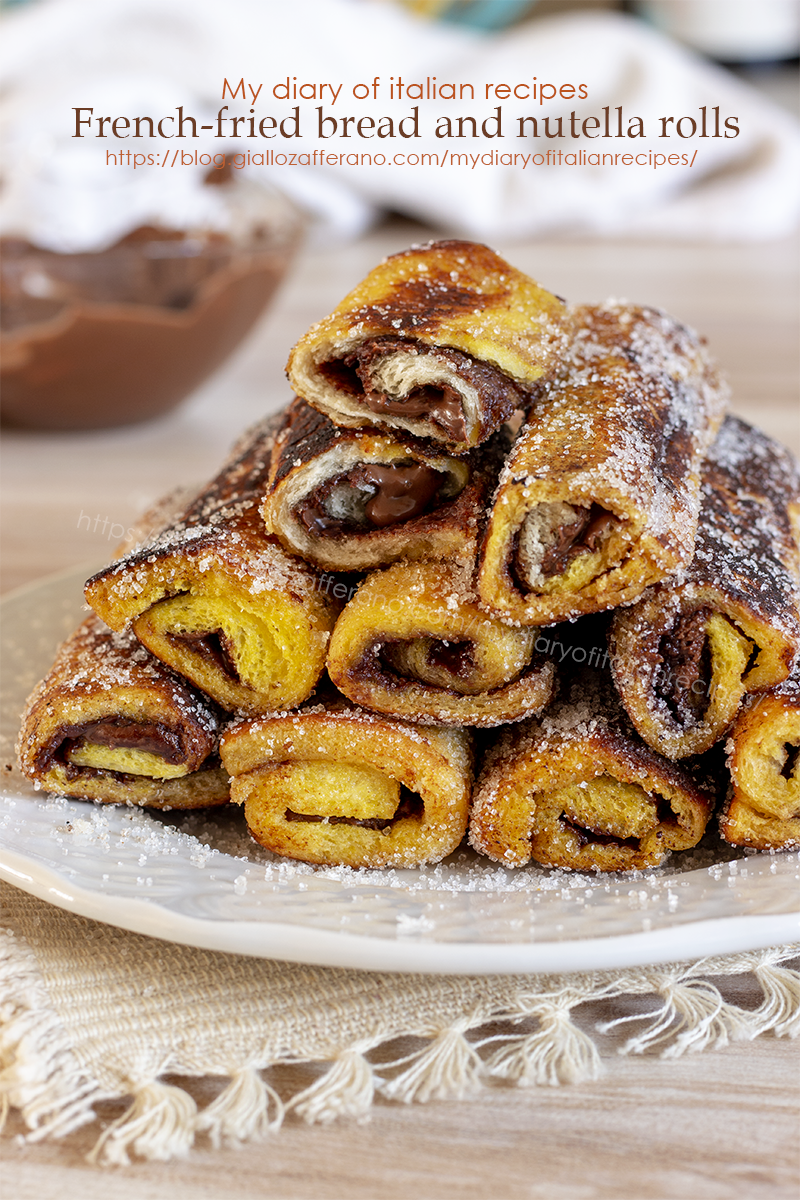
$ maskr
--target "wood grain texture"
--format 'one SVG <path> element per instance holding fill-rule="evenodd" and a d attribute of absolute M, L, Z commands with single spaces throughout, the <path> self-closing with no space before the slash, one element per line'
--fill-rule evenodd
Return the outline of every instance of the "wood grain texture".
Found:
<path fill-rule="evenodd" d="M 1 1142 L 5 1195 L 21 1200 L 108 1200 L 196 1200 L 234 1195 L 240 1200 L 268 1197 L 283 1200 L 550 1200 L 796 1200 L 800 1183 L 798 1132 L 800 1091 L 797 1046 L 768 1037 L 752 1044 L 667 1062 L 646 1058 L 607 1058 L 605 1078 L 579 1087 L 516 1089 L 501 1087 L 466 1100 L 407 1107 L 378 1103 L 369 1122 L 310 1127 L 290 1118 L 278 1135 L 266 1142 L 215 1151 L 200 1142 L 188 1161 L 163 1164 L 143 1162 L 112 1169 L 90 1166 L 84 1161 L 98 1133 L 84 1128 L 63 1142 L 26 1146 Z M 201 1103 L 213 1097 L 215 1085 L 192 1083 L 189 1088 Z M 103 1116 L 110 1121 L 123 1112 L 123 1105 L 107 1105 Z M 13 1120 L 9 1133 L 22 1131 Z"/>

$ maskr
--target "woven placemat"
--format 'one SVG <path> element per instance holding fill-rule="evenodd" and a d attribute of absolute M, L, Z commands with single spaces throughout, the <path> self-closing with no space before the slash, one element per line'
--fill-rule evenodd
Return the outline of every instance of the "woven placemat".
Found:
<path fill-rule="evenodd" d="M 289 1110 L 311 1123 L 367 1115 L 376 1095 L 406 1104 L 460 1096 L 488 1085 L 556 1085 L 596 1078 L 604 1069 L 594 1035 L 629 1025 L 630 1036 L 618 1046 L 619 1051 L 672 1057 L 762 1035 L 795 1036 L 800 1032 L 800 972 L 788 962 L 800 954 L 800 946 L 785 946 L 698 961 L 584 974 L 464 977 L 399 974 L 298 965 L 206 951 L 141 936 L 68 913 L 5 884 L 0 884 L 3 913 L 0 947 L 0 1079 L 5 1109 L 19 1108 L 31 1141 L 62 1136 L 96 1119 L 95 1106 L 104 1100 L 130 1097 L 129 1109 L 100 1134 L 90 1159 L 110 1165 L 129 1162 L 129 1153 L 161 1161 L 188 1153 L 197 1135 L 207 1135 L 215 1145 L 275 1134 Z M 290 1095 L 278 1095 L 269 1070 L 287 1062 L 326 1064 L 311 1084 Z M 216 1098 L 200 1111 L 187 1090 L 164 1079 L 172 1075 L 227 1078 Z M 579 1005 L 618 998 L 620 1015 L 587 1031 L 574 1018 Z M 391 1055 L 397 1038 L 418 1038 L 410 1053 Z M 633 1011 L 623 997 L 650 1000 Z M 741 983 L 745 975 L 752 985 L 743 999 Z"/>

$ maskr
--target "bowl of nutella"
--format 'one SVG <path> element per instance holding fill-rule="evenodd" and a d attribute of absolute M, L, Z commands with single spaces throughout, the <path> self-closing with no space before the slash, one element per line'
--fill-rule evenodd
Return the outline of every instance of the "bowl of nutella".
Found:
<path fill-rule="evenodd" d="M 286 272 L 300 240 L 302 221 L 292 204 L 280 194 L 245 178 L 230 179 L 215 169 L 206 180 L 228 212 L 227 227 L 178 229 L 155 223 L 140 224 L 104 250 L 65 254 L 37 246 L 23 237 L 7 236 L 0 239 L 0 342 L 4 424 L 31 429 L 74 430 L 118 426 L 155 417 L 178 405 L 231 354 L 258 320 Z"/>

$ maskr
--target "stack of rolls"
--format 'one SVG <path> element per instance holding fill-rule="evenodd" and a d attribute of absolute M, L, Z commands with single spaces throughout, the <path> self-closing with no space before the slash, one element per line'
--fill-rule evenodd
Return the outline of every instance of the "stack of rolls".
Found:
<path fill-rule="evenodd" d="M 103 801 L 174 805 L 239 802 L 252 837 L 277 854 L 321 864 L 406 867 L 441 860 L 463 841 L 505 865 L 617 871 L 657 866 L 670 852 L 697 846 L 719 801 L 723 837 L 746 846 L 781 847 L 800 842 L 798 658 L 800 654 L 800 474 L 789 452 L 726 412 L 728 392 L 700 337 L 660 310 L 619 302 L 571 307 L 479 244 L 441 240 L 386 259 L 292 349 L 287 370 L 295 395 L 285 410 L 248 432 L 214 481 L 85 585 L 94 623 L 69 641 L 27 705 L 18 749 L 23 769 L 40 787 Z M 168 698 L 140 699 L 139 670 Z M 73 659 L 77 679 L 106 681 L 80 690 L 69 679 Z M 215 786 L 189 784 L 206 774 Z"/>

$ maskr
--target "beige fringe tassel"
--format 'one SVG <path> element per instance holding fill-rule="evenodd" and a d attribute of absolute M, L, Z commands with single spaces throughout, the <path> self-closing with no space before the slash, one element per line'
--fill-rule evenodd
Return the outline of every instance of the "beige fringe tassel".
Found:
<path fill-rule="evenodd" d="M 132 1096 L 131 1107 L 102 1133 L 89 1157 L 91 1163 L 128 1164 L 131 1155 L 162 1161 L 187 1155 L 198 1133 L 207 1134 L 213 1146 L 274 1135 L 290 1111 L 311 1125 L 341 1118 L 368 1119 L 376 1092 L 388 1100 L 409 1103 L 461 1097 L 496 1079 L 517 1086 L 573 1084 L 597 1078 L 603 1068 L 595 1041 L 572 1021 L 573 1009 L 589 1001 L 624 995 L 657 996 L 662 1003 L 652 1012 L 621 1017 L 596 1026 L 601 1034 L 631 1023 L 642 1027 L 620 1047 L 622 1055 L 656 1050 L 665 1059 L 763 1035 L 793 1037 L 800 1033 L 800 972 L 779 965 L 799 948 L 777 948 L 696 963 L 543 980 L 551 989 L 537 993 L 530 977 L 486 983 L 488 991 L 502 983 L 507 1000 L 475 1003 L 467 1013 L 438 1027 L 402 1030 L 386 1021 L 386 1032 L 330 1049 L 328 1070 L 313 1083 L 285 1102 L 260 1073 L 278 1062 L 249 1060 L 228 1066 L 229 1083 L 202 1112 L 184 1088 L 163 1081 L 163 1075 L 204 1073 L 170 1057 L 148 1078 L 130 1078 L 113 1093 L 103 1088 L 77 1061 L 42 984 L 32 953 L 11 934 L 0 935 L 0 1088 L 5 1113 L 10 1106 L 19 1109 L 28 1128 L 27 1141 L 63 1136 L 95 1119 L 94 1105 L 102 1100 Z M 749 973 L 760 983 L 764 999 L 751 1011 L 726 1001 L 713 978 Z M 426 1038 L 428 1045 L 392 1062 L 374 1064 L 366 1056 L 402 1036 Z M 489 1023 L 515 1025 L 534 1020 L 536 1029 L 467 1038 Z M 300 1056 L 280 1059 L 281 1063 L 314 1061 Z"/>

